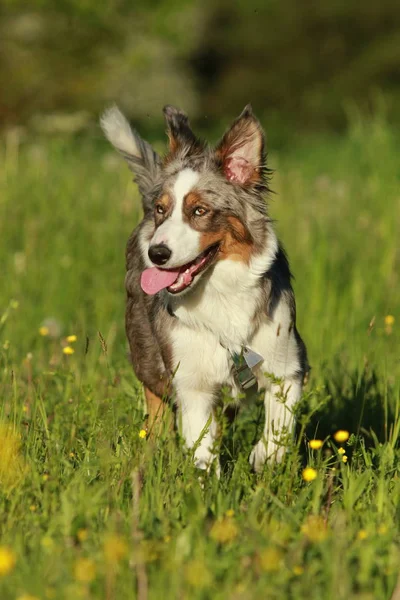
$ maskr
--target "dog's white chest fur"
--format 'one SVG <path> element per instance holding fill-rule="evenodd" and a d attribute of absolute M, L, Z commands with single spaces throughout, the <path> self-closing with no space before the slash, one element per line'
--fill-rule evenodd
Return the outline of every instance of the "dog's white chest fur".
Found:
<path fill-rule="evenodd" d="M 249 268 L 242 263 L 227 260 L 217 264 L 211 277 L 205 275 L 203 285 L 199 286 L 193 293 L 182 301 L 171 305 L 178 320 L 192 330 L 197 331 L 207 330 L 220 341 L 222 345 L 233 351 L 238 351 L 243 344 L 248 340 L 252 333 L 253 326 L 252 321 L 261 291 L 256 287 L 250 294 L 248 287 L 243 284 L 243 272 Z"/>
<path fill-rule="evenodd" d="M 175 376 L 177 387 L 181 390 L 195 387 L 200 390 L 214 392 L 216 387 L 227 384 L 232 386 L 233 394 L 237 392 L 232 373 L 232 362 L 231 353 L 241 351 L 242 346 L 247 346 L 264 357 L 264 362 L 260 366 L 257 373 L 260 384 L 265 385 L 264 371 L 279 376 L 291 374 L 297 369 L 297 349 L 291 326 L 289 308 L 285 302 L 279 303 L 274 312 L 274 318 L 270 319 L 267 315 L 256 314 L 261 308 L 261 289 L 248 275 L 248 267 L 244 264 L 231 261 L 223 261 L 217 265 L 211 277 L 204 282 L 204 287 L 196 290 L 182 302 L 173 303 L 172 307 L 177 320 L 172 333 L 172 351 L 174 365 L 179 365 Z"/>

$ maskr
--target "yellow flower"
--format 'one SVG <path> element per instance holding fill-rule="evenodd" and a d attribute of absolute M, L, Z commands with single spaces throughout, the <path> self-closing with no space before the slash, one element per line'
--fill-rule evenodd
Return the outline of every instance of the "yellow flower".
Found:
<path fill-rule="evenodd" d="M 302 575 L 304 572 L 304 570 L 302 566 L 300 565 L 295 565 L 293 568 L 293 575 Z"/>
<path fill-rule="evenodd" d="M 69 455 L 70 458 L 75 458 L 75 454 L 72 452 L 70 452 Z"/>
<path fill-rule="evenodd" d="M 145 429 L 141 429 L 138 434 L 141 439 L 147 438 L 146 437 L 147 435 L 147 431 Z"/>
<path fill-rule="evenodd" d="M 63 353 L 66 355 L 71 355 L 75 352 L 73 348 L 70 346 L 65 346 L 63 349 Z"/>
<path fill-rule="evenodd" d="M 343 463 L 347 463 L 348 459 L 349 458 L 345 455 L 342 456 L 342 461 Z"/>
<path fill-rule="evenodd" d="M 71 334 L 73 335 L 70 335 L 66 337 L 66 341 L 69 343 L 73 343 L 77 341 L 77 336 L 75 334 Z"/>
<path fill-rule="evenodd" d="M 105 557 L 108 563 L 117 563 L 127 555 L 128 551 L 128 547 L 124 539 L 117 535 L 110 535 L 106 537 L 103 548 Z"/>
<path fill-rule="evenodd" d="M 49 328 L 45 326 L 41 326 L 39 329 L 39 334 L 42 336 L 48 336 L 49 334 Z"/>
<path fill-rule="evenodd" d="M 215 542 L 223 544 L 232 542 L 236 538 L 238 534 L 238 530 L 237 526 L 233 520 L 229 517 L 214 522 L 214 523 L 210 531 L 210 536 Z"/>
<path fill-rule="evenodd" d="M 25 463 L 21 454 L 21 438 L 19 434 L 15 432 L 12 426 L 0 422 L 0 485 L 8 490 L 11 489 L 21 481 L 26 470 Z"/>
<path fill-rule="evenodd" d="M 302 477 L 304 481 L 309 482 L 310 482 L 316 479 L 317 475 L 317 471 L 314 468 L 310 467 L 306 467 L 302 472 Z"/>
<path fill-rule="evenodd" d="M 77 532 L 77 537 L 80 543 L 84 542 L 87 538 L 88 536 L 88 532 L 87 529 L 83 528 L 79 528 Z"/>
<path fill-rule="evenodd" d="M 33 504 L 31 505 L 30 505 L 29 509 L 31 512 L 35 512 L 37 510 L 37 506 Z"/>
<path fill-rule="evenodd" d="M 363 541 L 361 540 L 365 540 L 368 536 L 368 534 L 366 530 L 365 529 L 361 529 L 357 534 L 357 539 Z"/>
<path fill-rule="evenodd" d="M 95 579 L 96 575 L 96 566 L 94 561 L 88 558 L 80 558 L 75 562 L 74 569 L 74 576 L 76 580 L 82 583 L 89 583 Z"/>
<path fill-rule="evenodd" d="M 185 578 L 188 584 L 193 587 L 200 589 L 208 587 L 212 583 L 212 579 L 207 567 L 203 561 L 198 559 L 194 559 L 189 562 L 186 566 L 185 571 Z"/>
<path fill-rule="evenodd" d="M 314 439 L 309 441 L 309 447 L 314 450 L 317 450 L 321 448 L 323 444 L 323 441 L 318 439 Z"/>
<path fill-rule="evenodd" d="M 346 452 L 344 448 L 342 447 L 341 446 L 338 450 L 338 452 L 340 455 L 344 455 Z"/>
<path fill-rule="evenodd" d="M 42 480 L 46 482 L 49 478 L 49 475 L 46 473 L 42 475 Z"/>
<path fill-rule="evenodd" d="M 319 516 L 315 515 L 310 515 L 306 520 L 301 527 L 301 532 L 307 537 L 309 541 L 316 542 L 320 542 L 326 539 L 328 535 L 328 531 L 325 523 L 323 518 Z"/>
<path fill-rule="evenodd" d="M 267 548 L 260 553 L 258 560 L 260 566 L 263 571 L 268 572 L 272 572 L 277 571 L 281 568 L 283 558 L 282 554 L 278 549 L 274 548 Z"/>
<path fill-rule="evenodd" d="M 13 569 L 15 565 L 16 561 L 16 556 L 13 550 L 8 547 L 4 546 L 0 546 L 0 576 L 4 576 L 10 573 Z"/>
<path fill-rule="evenodd" d="M 349 432 L 345 430 L 338 430 L 333 436 L 336 442 L 341 443 L 345 442 L 348 440 L 349 436 Z"/>
<path fill-rule="evenodd" d="M 46 535 L 42 538 L 41 543 L 42 545 L 45 549 L 50 550 L 54 547 L 54 542 L 52 538 L 50 536 Z"/>
<path fill-rule="evenodd" d="M 395 319 L 393 315 L 386 315 L 384 321 L 386 326 L 393 326 Z"/>
<path fill-rule="evenodd" d="M 227 518 L 228 517 L 232 517 L 236 514 L 235 513 L 233 509 L 228 509 L 225 514 Z"/>
<path fill-rule="evenodd" d="M 378 530 L 378 534 L 380 535 L 384 535 L 388 530 L 387 526 L 384 524 L 383 524 L 379 526 Z"/>

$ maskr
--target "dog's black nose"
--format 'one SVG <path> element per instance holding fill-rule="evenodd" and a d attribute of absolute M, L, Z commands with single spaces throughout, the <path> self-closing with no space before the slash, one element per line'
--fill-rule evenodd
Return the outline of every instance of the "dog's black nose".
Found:
<path fill-rule="evenodd" d="M 172 253 L 170 249 L 164 244 L 158 244 L 149 247 L 148 254 L 150 259 L 154 264 L 159 265 L 163 265 L 167 262 L 170 257 Z"/>

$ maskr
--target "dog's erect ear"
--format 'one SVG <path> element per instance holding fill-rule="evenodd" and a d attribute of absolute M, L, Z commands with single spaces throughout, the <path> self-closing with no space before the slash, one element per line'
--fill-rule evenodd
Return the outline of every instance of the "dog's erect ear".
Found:
<path fill-rule="evenodd" d="M 202 145 L 193 132 L 190 126 L 187 115 L 182 111 L 170 105 L 166 105 L 163 110 L 167 126 L 167 132 L 169 139 L 169 149 L 172 154 L 184 148 L 191 149 L 194 147 Z"/>
<path fill-rule="evenodd" d="M 265 140 L 263 131 L 259 122 L 253 114 L 251 106 L 247 105 L 239 117 L 235 120 L 230 128 L 225 134 L 215 150 L 216 156 L 226 178 L 230 181 L 244 186 L 263 182 L 265 167 L 265 149 L 264 151 Z"/>
<path fill-rule="evenodd" d="M 161 165 L 161 159 L 148 142 L 142 139 L 130 126 L 127 120 L 117 107 L 115 106 L 104 112 L 100 119 L 100 123 L 106 137 L 125 159 L 134 174 L 140 192 L 144 198 L 152 188 L 155 181 Z"/>

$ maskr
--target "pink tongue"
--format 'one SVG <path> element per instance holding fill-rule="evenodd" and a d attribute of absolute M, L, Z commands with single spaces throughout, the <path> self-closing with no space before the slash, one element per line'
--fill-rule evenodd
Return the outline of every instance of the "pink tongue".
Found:
<path fill-rule="evenodd" d="M 156 267 L 152 267 L 143 271 L 141 277 L 141 285 L 142 289 L 146 294 L 153 295 L 165 288 L 173 284 L 177 279 L 180 272 L 179 270 L 164 270 Z"/>

